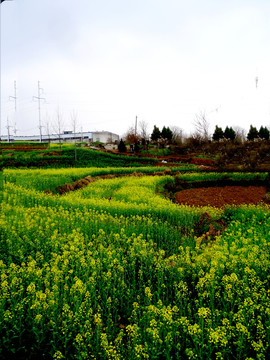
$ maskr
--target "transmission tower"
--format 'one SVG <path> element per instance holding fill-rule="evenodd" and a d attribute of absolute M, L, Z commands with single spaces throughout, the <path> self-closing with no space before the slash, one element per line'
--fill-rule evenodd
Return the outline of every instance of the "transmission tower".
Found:
<path fill-rule="evenodd" d="M 38 103 L 39 122 L 40 139 L 40 142 L 42 142 L 42 133 L 41 116 L 41 100 L 46 101 L 46 99 L 41 97 L 41 92 L 43 92 L 43 90 L 40 86 L 40 81 L 38 81 L 38 96 L 33 96 L 33 99 L 37 99 Z"/>

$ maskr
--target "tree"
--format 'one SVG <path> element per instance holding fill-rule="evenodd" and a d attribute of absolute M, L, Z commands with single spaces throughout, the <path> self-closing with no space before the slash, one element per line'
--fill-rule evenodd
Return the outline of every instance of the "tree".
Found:
<path fill-rule="evenodd" d="M 60 151 L 61 149 L 61 135 L 63 134 L 63 130 L 64 124 L 62 113 L 61 114 L 59 107 L 56 112 L 56 120 L 54 126 L 53 125 L 54 130 L 58 136 L 58 138 L 60 146 Z"/>
<path fill-rule="evenodd" d="M 218 141 L 224 137 L 224 133 L 221 127 L 218 127 L 216 124 L 215 130 L 212 137 L 214 141 Z"/>
<path fill-rule="evenodd" d="M 173 134 L 169 127 L 167 127 L 163 126 L 161 133 L 161 135 L 160 133 L 162 139 L 166 142 L 166 141 L 170 142 L 172 140 Z"/>
<path fill-rule="evenodd" d="M 132 144 L 136 142 L 138 142 L 139 138 L 138 137 L 135 133 L 135 131 L 134 127 L 131 126 L 127 131 L 124 136 L 124 138 L 127 143 Z"/>
<path fill-rule="evenodd" d="M 118 151 L 121 152 L 126 152 L 126 146 L 123 140 L 121 139 L 118 145 Z"/>
<path fill-rule="evenodd" d="M 74 110 L 73 110 L 70 115 L 71 119 L 71 125 L 73 130 L 74 138 L 74 158 L 76 162 L 77 159 L 77 150 L 76 137 L 77 121 L 77 112 Z"/>
<path fill-rule="evenodd" d="M 198 114 L 196 114 L 194 123 L 196 131 L 195 136 L 197 138 L 201 140 L 207 141 L 209 138 L 209 123 L 206 118 L 206 113 L 202 111 Z"/>
<path fill-rule="evenodd" d="M 254 141 L 255 138 L 258 138 L 258 132 L 255 126 L 254 128 L 251 124 L 250 127 L 249 131 L 247 135 L 247 139 L 250 141 Z"/>
<path fill-rule="evenodd" d="M 240 143 L 244 143 L 246 140 L 246 134 L 247 134 L 245 129 L 238 126 L 236 126 L 233 128 L 236 134 L 236 136 L 235 140 L 239 142 Z"/>
<path fill-rule="evenodd" d="M 232 127 L 230 127 L 226 126 L 224 133 L 224 137 L 228 140 L 234 141 L 236 137 L 236 134 Z"/>
<path fill-rule="evenodd" d="M 269 140 L 270 133 L 268 129 L 265 127 L 263 127 L 261 126 L 258 133 L 259 138 L 266 140 Z"/>
<path fill-rule="evenodd" d="M 77 119 L 78 115 L 76 111 L 74 109 L 70 114 L 71 124 L 74 136 L 75 139 L 75 136 L 77 129 L 78 124 Z"/>
<path fill-rule="evenodd" d="M 151 135 L 152 142 L 153 141 L 158 141 L 160 139 L 161 135 L 161 133 L 159 129 L 155 124 L 153 130 L 153 131 Z"/>
<path fill-rule="evenodd" d="M 49 117 L 48 113 L 46 113 L 46 117 L 45 122 L 46 133 L 48 138 L 49 148 L 50 146 L 50 124 Z"/>
<path fill-rule="evenodd" d="M 135 153 L 139 153 L 140 150 L 138 142 L 135 142 L 134 147 L 134 151 Z"/>
<path fill-rule="evenodd" d="M 170 130 L 171 129 L 173 135 L 172 136 L 172 142 L 175 143 L 182 143 L 183 139 L 183 130 L 177 126 L 170 126 Z"/>
<path fill-rule="evenodd" d="M 145 142 L 149 137 L 148 128 L 148 124 L 143 120 L 139 122 L 139 134 L 141 138 L 141 139 L 145 139 Z"/>

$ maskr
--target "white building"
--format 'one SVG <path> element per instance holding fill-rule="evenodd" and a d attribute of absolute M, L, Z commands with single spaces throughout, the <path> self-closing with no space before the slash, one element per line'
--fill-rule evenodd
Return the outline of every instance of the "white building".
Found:
<path fill-rule="evenodd" d="M 74 133 L 71 131 L 65 131 L 60 134 L 48 134 L 50 135 L 43 134 L 40 140 L 40 135 L 23 136 L 7 135 L 1 135 L 1 141 L 10 142 L 18 141 L 49 142 L 57 143 L 58 142 L 67 142 L 65 143 L 74 142 L 85 142 L 89 143 L 100 142 L 106 144 L 114 144 L 119 142 L 119 135 L 107 131 L 95 132 L 82 132 Z"/>
<path fill-rule="evenodd" d="M 106 131 L 101 131 L 99 132 L 94 132 L 92 133 L 93 137 L 93 142 L 100 142 L 106 144 L 118 143 L 119 141 L 119 135 Z"/>

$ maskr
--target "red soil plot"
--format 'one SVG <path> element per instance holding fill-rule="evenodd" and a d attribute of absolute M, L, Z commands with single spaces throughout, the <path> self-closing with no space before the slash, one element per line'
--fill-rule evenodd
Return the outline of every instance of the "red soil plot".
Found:
<path fill-rule="evenodd" d="M 238 186 L 227 186 L 223 187 L 214 187 L 193 189 L 183 190 L 177 193 L 175 197 L 176 203 L 181 204 L 200 206 L 212 206 L 220 208 L 226 205 L 230 205 L 251 204 L 256 204 L 261 201 L 266 193 L 266 188 L 262 186 L 250 186 L 246 187 Z"/>

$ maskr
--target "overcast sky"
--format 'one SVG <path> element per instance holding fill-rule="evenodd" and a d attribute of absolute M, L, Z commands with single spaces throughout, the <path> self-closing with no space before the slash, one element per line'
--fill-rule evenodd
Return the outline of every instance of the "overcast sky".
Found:
<path fill-rule="evenodd" d="M 42 126 L 49 122 L 52 133 L 58 113 L 62 118 L 65 130 L 71 129 L 71 114 L 77 113 L 78 130 L 89 131 L 107 130 L 121 135 L 131 126 L 135 125 L 135 117 L 148 123 L 148 128 L 151 133 L 154 126 L 178 126 L 188 133 L 193 131 L 196 114 L 205 113 L 213 131 L 214 126 L 240 126 L 248 130 L 251 123 L 255 126 L 270 126 L 270 20 L 270 0 L 100 0 L 14 0 L 1 3 L 1 63 L 2 91 L 1 96 L 2 110 L 1 133 L 6 134 L 7 118 L 12 126 L 16 121 L 17 135 L 39 134 L 38 101 L 32 97 L 38 95 L 38 80 L 42 89 L 41 114 Z M 15 101 L 14 80 L 17 88 L 17 110 L 15 115 Z"/>

